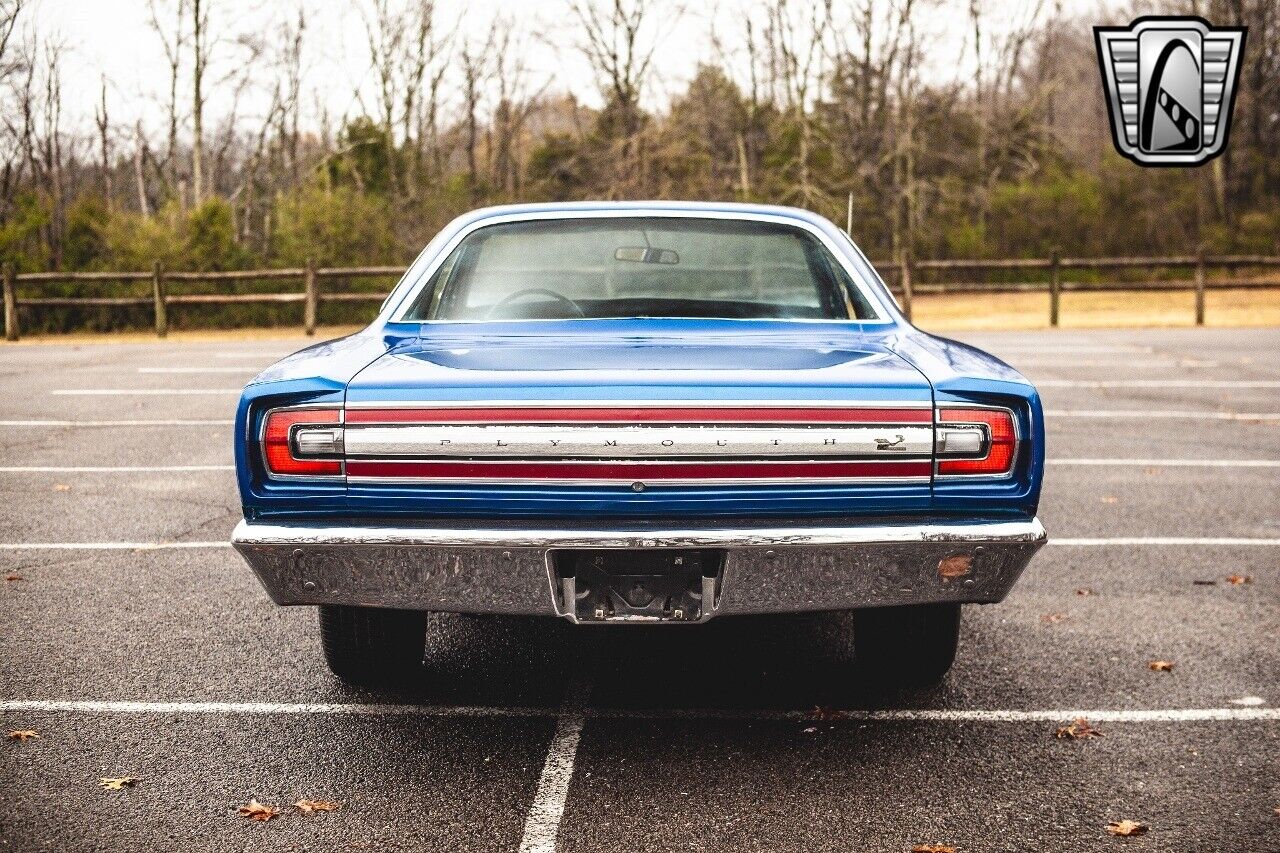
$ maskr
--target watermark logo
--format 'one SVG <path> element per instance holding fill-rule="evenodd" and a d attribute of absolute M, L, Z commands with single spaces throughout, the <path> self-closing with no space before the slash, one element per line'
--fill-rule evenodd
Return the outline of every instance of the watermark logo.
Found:
<path fill-rule="evenodd" d="M 1246 27 L 1216 27 L 1197 17 L 1141 17 L 1127 27 L 1094 27 L 1095 41 L 1108 104 L 1114 143 L 1121 154 L 1143 166 L 1198 166 L 1221 154 L 1226 145 L 1246 32 Z"/>

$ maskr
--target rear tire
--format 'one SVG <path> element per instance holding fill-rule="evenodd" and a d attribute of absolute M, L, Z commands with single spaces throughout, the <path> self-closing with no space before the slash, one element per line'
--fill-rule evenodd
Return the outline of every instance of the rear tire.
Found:
<path fill-rule="evenodd" d="M 322 604 L 319 608 L 320 635 L 325 659 L 332 672 L 345 682 L 358 685 L 374 686 L 400 683 L 422 673 L 427 619 L 426 612 Z"/>
<path fill-rule="evenodd" d="M 860 672 L 877 683 L 889 686 L 926 687 L 935 685 L 942 680 L 954 661 L 958 644 L 961 609 L 959 604 L 931 604 L 865 609 L 854 612 L 854 640 L 856 661 Z"/>

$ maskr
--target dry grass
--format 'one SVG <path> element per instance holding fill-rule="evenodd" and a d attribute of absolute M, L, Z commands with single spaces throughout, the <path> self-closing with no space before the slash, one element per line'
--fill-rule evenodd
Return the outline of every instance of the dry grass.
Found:
<path fill-rule="evenodd" d="M 190 342 L 225 342 L 287 339 L 291 340 L 306 339 L 302 326 L 292 327 L 253 327 L 234 329 L 171 330 L 165 341 Z M 130 343 L 155 343 L 159 341 L 154 331 L 136 330 L 111 332 L 77 332 L 57 334 L 23 334 L 19 344 Z M 364 327 L 356 325 L 320 326 L 311 340 L 318 342 L 354 333 Z"/>
<path fill-rule="evenodd" d="M 919 295 L 914 302 L 914 322 L 923 329 L 933 331 L 1038 329 L 1048 327 L 1048 294 L 1012 293 L 1008 294 Z M 1116 291 L 1099 293 L 1067 292 L 1062 295 L 1061 324 L 1063 328 L 1150 327 L 1193 326 L 1194 317 L 1194 294 L 1189 291 Z M 1224 327 L 1280 326 L 1280 288 L 1252 289 L 1209 290 L 1206 299 L 1206 325 Z M 257 327 L 226 330 L 171 331 L 168 340 L 195 342 L 225 342 L 278 339 L 304 340 L 301 327 Z M 140 330 L 103 333 L 46 334 L 23 336 L 21 343 L 145 343 L 158 341 L 153 332 Z M 314 340 L 319 341 L 354 333 L 360 326 L 327 326 L 317 329 Z"/>
<path fill-rule="evenodd" d="M 1144 327 L 1194 326 L 1194 293 L 1190 291 L 1111 291 L 1094 293 L 1064 292 L 1061 301 L 1060 325 L 1064 328 Z M 914 323 L 930 331 L 1032 329 L 1048 327 L 1049 296 L 1041 293 L 1014 293 L 1010 294 L 921 295 L 914 302 Z M 1280 326 L 1280 288 L 1209 290 L 1206 295 L 1206 326 Z"/>

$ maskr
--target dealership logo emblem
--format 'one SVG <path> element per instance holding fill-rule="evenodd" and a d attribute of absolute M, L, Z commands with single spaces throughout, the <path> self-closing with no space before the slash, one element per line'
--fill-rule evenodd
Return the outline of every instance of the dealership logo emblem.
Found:
<path fill-rule="evenodd" d="M 1127 27 L 1094 27 L 1094 34 L 1108 105 L 1114 143 L 1121 154 L 1139 164 L 1149 166 L 1196 166 L 1216 157 L 1225 149 L 1247 27 L 1215 27 L 1196 17 L 1142 17 Z"/>

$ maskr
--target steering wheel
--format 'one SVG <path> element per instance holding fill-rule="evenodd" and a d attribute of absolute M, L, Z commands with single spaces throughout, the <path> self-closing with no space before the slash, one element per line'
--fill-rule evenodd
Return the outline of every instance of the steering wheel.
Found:
<path fill-rule="evenodd" d="M 527 295 L 538 295 L 548 297 L 557 302 L 570 307 L 577 318 L 585 318 L 585 314 L 577 303 L 560 293 L 544 288 L 526 288 L 514 292 L 493 305 L 485 314 L 486 319 L 491 318 L 499 309 L 520 298 Z"/>

